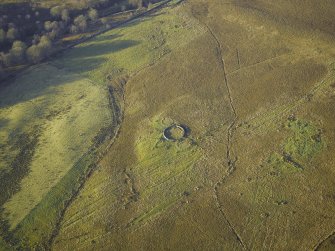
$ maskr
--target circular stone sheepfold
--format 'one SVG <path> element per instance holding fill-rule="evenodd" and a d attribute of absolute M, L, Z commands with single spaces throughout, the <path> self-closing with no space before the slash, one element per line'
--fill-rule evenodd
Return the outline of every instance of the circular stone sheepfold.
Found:
<path fill-rule="evenodd" d="M 186 129 L 185 127 L 181 125 L 174 124 L 166 128 L 163 132 L 163 137 L 167 140 L 171 141 L 175 141 L 180 140 L 186 137 Z"/>

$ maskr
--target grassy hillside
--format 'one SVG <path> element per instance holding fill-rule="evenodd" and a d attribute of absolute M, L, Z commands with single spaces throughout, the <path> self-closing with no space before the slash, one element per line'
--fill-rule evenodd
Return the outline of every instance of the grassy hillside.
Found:
<path fill-rule="evenodd" d="M 313 1 L 233 1 L 229 3 L 220 1 L 191 0 L 187 1 L 171 1 L 165 8 L 106 32 L 62 53 L 48 62 L 29 69 L 0 88 L 0 189 L 5 192 L 0 195 L 0 249 L 55 250 L 317 250 L 332 250 L 335 224 L 334 182 L 335 178 L 334 159 L 335 124 L 334 111 L 335 54 L 332 18 L 334 11 L 331 1 L 324 0 L 316 6 Z M 185 127 L 185 135 L 178 140 L 167 140 L 163 134 L 164 130 L 176 124 Z"/>
<path fill-rule="evenodd" d="M 86 157 L 93 144 L 97 144 L 95 138 L 108 136 L 112 120 L 106 87 L 92 83 L 91 81 L 71 72 L 65 72 L 47 64 L 27 71 L 13 82 L 2 90 L 1 97 L 1 163 L 1 203 L 3 207 L 2 219 L 6 220 L 9 229 L 14 230 L 20 222 L 27 217 L 36 206 L 57 186 L 63 187 L 60 183 L 71 169 L 76 168 L 77 162 Z M 84 174 L 79 172 L 76 177 L 72 177 L 72 183 Z M 60 194 L 56 199 L 61 203 L 64 194 Z M 48 210 L 47 216 L 53 218 Z M 102 133 L 107 135 L 98 135 Z"/>
<path fill-rule="evenodd" d="M 3 188 L 8 194 L 2 198 L 3 211 L 2 218 L 4 220 L 2 236 L 13 245 L 30 248 L 39 247 L 47 247 L 65 207 L 90 172 L 94 163 L 108 141 L 104 141 L 116 132 L 119 118 L 118 110 L 122 103 L 122 80 L 151 64 L 174 48 L 184 45 L 182 40 L 175 40 L 182 31 L 189 39 L 198 32 L 193 29 L 188 30 L 182 17 L 171 17 L 167 15 L 162 18 L 154 18 L 148 17 L 102 35 L 67 52 L 50 62 L 30 69 L 3 88 L 1 103 L 2 140 L 1 157 L 2 179 L 9 183 L 3 183 Z M 135 32 L 141 24 L 140 32 Z M 125 29 L 135 31 L 125 33 Z"/>
<path fill-rule="evenodd" d="M 333 50 L 328 38 L 324 40 L 319 31 L 302 28 L 299 22 L 293 22 L 289 28 L 270 17 L 236 4 L 229 5 L 218 1 L 190 1 L 177 10 L 205 32 L 188 43 L 185 47 L 172 49 L 170 54 L 129 80 L 125 92 L 126 102 L 124 118 L 119 137 L 81 192 L 81 196 L 74 201 L 65 215 L 59 234 L 54 243 L 53 249 L 73 249 L 104 248 L 135 250 L 174 249 L 281 250 L 292 248 L 298 250 L 312 249 L 334 230 L 334 218 L 330 215 L 334 208 L 333 202 L 320 194 L 331 194 L 333 172 L 330 142 L 334 140 L 332 120 L 330 113 L 332 87 L 334 79 Z M 162 129 L 174 122 L 185 124 L 191 127 L 190 146 L 185 148 L 184 144 L 160 141 Z M 188 167 L 183 164 L 190 161 L 195 164 Z"/>

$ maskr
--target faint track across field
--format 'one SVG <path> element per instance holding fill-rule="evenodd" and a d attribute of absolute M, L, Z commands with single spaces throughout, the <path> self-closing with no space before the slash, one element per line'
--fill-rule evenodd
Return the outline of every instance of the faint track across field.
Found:
<path fill-rule="evenodd" d="M 318 251 L 322 244 L 327 241 L 327 240 L 333 236 L 335 236 L 335 229 L 333 232 L 328 235 L 324 238 L 319 241 L 313 248 L 314 251 Z"/>
<path fill-rule="evenodd" d="M 104 157 L 107 152 L 112 146 L 117 139 L 120 133 L 124 117 L 125 107 L 123 110 L 121 105 L 116 102 L 116 98 L 113 89 L 110 85 L 108 88 L 109 94 L 109 98 L 110 108 L 113 117 L 116 122 L 112 127 L 113 132 L 110 136 L 110 142 L 107 147 L 103 152 L 99 154 L 99 158 L 95 163 L 97 163 Z M 77 190 L 73 195 L 66 203 L 62 211 L 58 220 L 55 228 L 52 232 L 52 235 L 49 240 L 48 247 L 50 250 L 54 242 L 60 231 L 61 225 L 64 219 L 66 211 L 72 203 L 76 198 L 82 189 L 85 185 L 87 181 L 96 169 L 96 164 L 88 172 Z M 140 68 L 129 75 L 127 82 L 143 71 L 153 66 L 159 62 L 167 53 L 165 53 L 152 62 Z M 150 13 L 154 10 L 157 10 L 164 7 L 173 0 L 169 0 L 164 3 L 156 7 L 141 15 L 142 16 L 146 15 Z M 125 89 L 123 89 L 122 94 L 122 98 L 121 102 L 125 105 L 126 101 L 125 94 Z M 131 175 L 131 173 L 127 173 L 127 175 Z M 179 1 L 178 4 L 182 2 L 183 1 Z M 126 21 L 130 23 L 130 20 Z M 99 35 L 103 33 L 102 31 Z M 138 18 L 139 16 L 135 17 Z"/>
<path fill-rule="evenodd" d="M 214 188 L 214 197 L 217 206 L 220 212 L 227 223 L 232 232 L 236 237 L 241 246 L 245 251 L 247 248 L 238 232 L 228 218 L 219 199 L 218 194 L 218 189 L 225 181 L 230 175 L 232 175 L 236 168 L 235 163 L 237 159 L 232 156 L 232 141 L 234 128 L 236 124 L 237 120 L 237 115 L 233 100 L 231 89 L 228 81 L 225 62 L 224 58 L 222 54 L 222 46 L 217 36 L 213 31 L 211 27 L 204 21 L 196 17 L 196 14 L 192 11 L 193 15 L 201 24 L 205 26 L 208 31 L 216 44 L 217 54 L 223 73 L 224 83 L 228 93 L 229 103 L 231 110 L 233 114 L 233 118 L 228 127 L 227 134 L 227 139 L 226 156 L 228 167 L 227 175 L 223 177 L 220 181 L 215 183 Z"/>

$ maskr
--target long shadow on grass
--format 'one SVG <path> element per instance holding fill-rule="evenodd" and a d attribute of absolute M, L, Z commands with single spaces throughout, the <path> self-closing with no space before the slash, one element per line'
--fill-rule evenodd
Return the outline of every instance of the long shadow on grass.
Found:
<path fill-rule="evenodd" d="M 139 44 L 139 41 L 129 40 L 124 40 L 112 41 L 111 42 L 107 35 L 105 38 L 106 39 L 100 38 L 91 42 L 86 43 L 72 49 L 68 52 L 59 57 L 53 62 L 56 66 L 73 72 L 82 74 L 86 72 L 91 71 L 97 68 L 102 64 L 108 60 L 106 57 L 112 54 Z"/>
<path fill-rule="evenodd" d="M 110 41 L 110 37 L 106 36 L 105 40 L 93 41 L 77 47 L 65 53 L 56 60 L 63 64 L 64 70 L 60 70 L 47 64 L 43 64 L 35 69 L 33 68 L 29 69 L 12 83 L 0 89 L 0 108 L 8 107 L 41 97 L 46 98 L 48 102 L 41 102 L 37 116 L 45 116 L 49 108 L 50 104 L 48 97 L 58 95 L 54 87 L 64 84 L 70 84 L 74 81 L 84 79 L 86 76 L 72 73 L 84 73 L 93 69 L 106 61 L 103 55 L 113 53 L 130 47 L 138 44 L 138 42 L 129 40 L 117 41 Z M 10 165 L 10 172 L 4 173 L 0 173 L 0 210 L 3 204 L 11 198 L 21 188 L 20 184 L 22 179 L 29 173 L 30 164 L 38 141 L 37 137 L 32 139 L 32 135 L 24 134 L 20 129 L 14 134 L 15 141 L 14 148 L 20 151 Z M 9 231 L 9 225 L 0 215 L 0 235 L 11 244 L 15 244 L 16 241 Z M 96 149 L 93 147 L 88 159 L 89 164 L 93 163 L 90 158 L 94 159 L 96 154 Z M 85 177 L 86 172 L 89 168 L 84 162 L 81 174 L 81 178 Z M 8 118 L 3 118 L 0 122 L 0 129 L 10 122 Z M 72 179 L 74 186 L 82 183 Z M 70 188 L 68 198 L 73 192 Z M 65 201 L 61 200 L 62 204 Z"/>
<path fill-rule="evenodd" d="M 60 71 L 56 69 L 51 69 L 47 72 L 43 69 L 43 65 L 34 69 L 27 69 L 23 74 L 4 86 L 0 88 L 0 109 L 5 108 L 50 94 L 56 94 L 57 91 L 53 87 L 71 83 L 72 81 L 79 80 L 86 77 L 86 73 L 95 69 L 108 60 L 104 55 L 108 55 L 131 47 L 138 44 L 140 42 L 131 40 L 109 41 L 115 37 L 104 36 L 104 39 L 99 38 L 98 42 L 94 41 L 86 43 L 65 52 L 50 62 L 50 65 L 56 66 Z"/>

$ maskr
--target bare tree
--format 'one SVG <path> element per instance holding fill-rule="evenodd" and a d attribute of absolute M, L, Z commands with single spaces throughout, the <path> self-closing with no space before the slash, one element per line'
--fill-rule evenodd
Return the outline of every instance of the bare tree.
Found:
<path fill-rule="evenodd" d="M 0 58 L 3 65 L 7 67 L 12 66 L 13 62 L 13 58 L 11 53 L 5 53 L 1 52 L 0 54 Z"/>
<path fill-rule="evenodd" d="M 52 44 L 49 38 L 45 35 L 41 37 L 39 42 L 38 45 L 33 45 L 27 49 L 27 56 L 30 62 L 37 63 L 44 59 L 47 56 L 51 54 Z"/>
<path fill-rule="evenodd" d="M 56 7 L 52 7 L 50 10 L 50 14 L 54 17 L 60 17 L 62 12 L 62 10 L 61 6 L 54 6 Z"/>
<path fill-rule="evenodd" d="M 27 56 L 29 61 L 35 63 L 37 63 L 43 59 L 42 52 L 41 48 L 37 45 L 34 45 L 30 46 L 27 50 Z"/>
<path fill-rule="evenodd" d="M 48 37 L 52 40 L 53 40 L 60 35 L 61 31 L 60 27 L 57 21 L 53 21 L 55 22 L 52 22 L 51 27 L 51 32 L 49 32 Z"/>
<path fill-rule="evenodd" d="M 52 45 L 51 41 L 48 36 L 45 35 L 41 37 L 38 46 L 45 49 L 48 53 L 52 47 Z"/>
<path fill-rule="evenodd" d="M 70 21 L 70 17 L 69 12 L 67 9 L 63 9 L 61 13 L 61 18 L 65 23 L 66 21 L 66 23 Z"/>
<path fill-rule="evenodd" d="M 142 8 L 143 6 L 143 1 L 141 0 L 129 0 L 129 3 L 132 7 L 137 8 Z"/>
<path fill-rule="evenodd" d="M 18 34 L 19 36 L 17 28 L 13 27 L 11 28 L 9 28 L 7 32 L 6 38 L 10 41 L 14 41 L 17 37 L 18 39 Z"/>
<path fill-rule="evenodd" d="M 49 32 L 48 34 L 49 38 L 53 40 L 57 37 L 58 37 L 62 34 L 65 29 L 65 25 L 62 21 L 56 22 L 58 21 L 49 22 L 51 21 L 46 21 L 44 25 L 45 29 L 45 30 Z"/>
<path fill-rule="evenodd" d="M 75 25 L 71 25 L 70 29 L 70 33 L 75 34 L 79 32 L 79 30 L 77 26 Z"/>
<path fill-rule="evenodd" d="M 80 15 L 74 19 L 74 23 L 78 28 L 81 31 L 85 31 L 87 27 L 87 21 L 85 16 L 84 15 Z"/>
<path fill-rule="evenodd" d="M 51 31 L 53 27 L 53 22 L 49 21 L 46 21 L 44 24 L 44 29 L 47 31 Z"/>
<path fill-rule="evenodd" d="M 24 62 L 25 58 L 25 54 L 27 47 L 25 43 L 17 40 L 18 41 L 14 41 L 14 42 L 11 49 L 9 53 L 12 55 L 12 59 L 14 64 L 20 64 Z"/>
<path fill-rule="evenodd" d="M 40 40 L 40 36 L 38 34 L 34 34 L 32 41 L 32 42 L 33 45 L 37 45 L 38 44 Z"/>
<path fill-rule="evenodd" d="M 98 11 L 95 9 L 91 8 L 88 12 L 88 18 L 89 16 L 90 20 L 95 21 L 98 19 L 99 15 L 98 16 Z"/>

